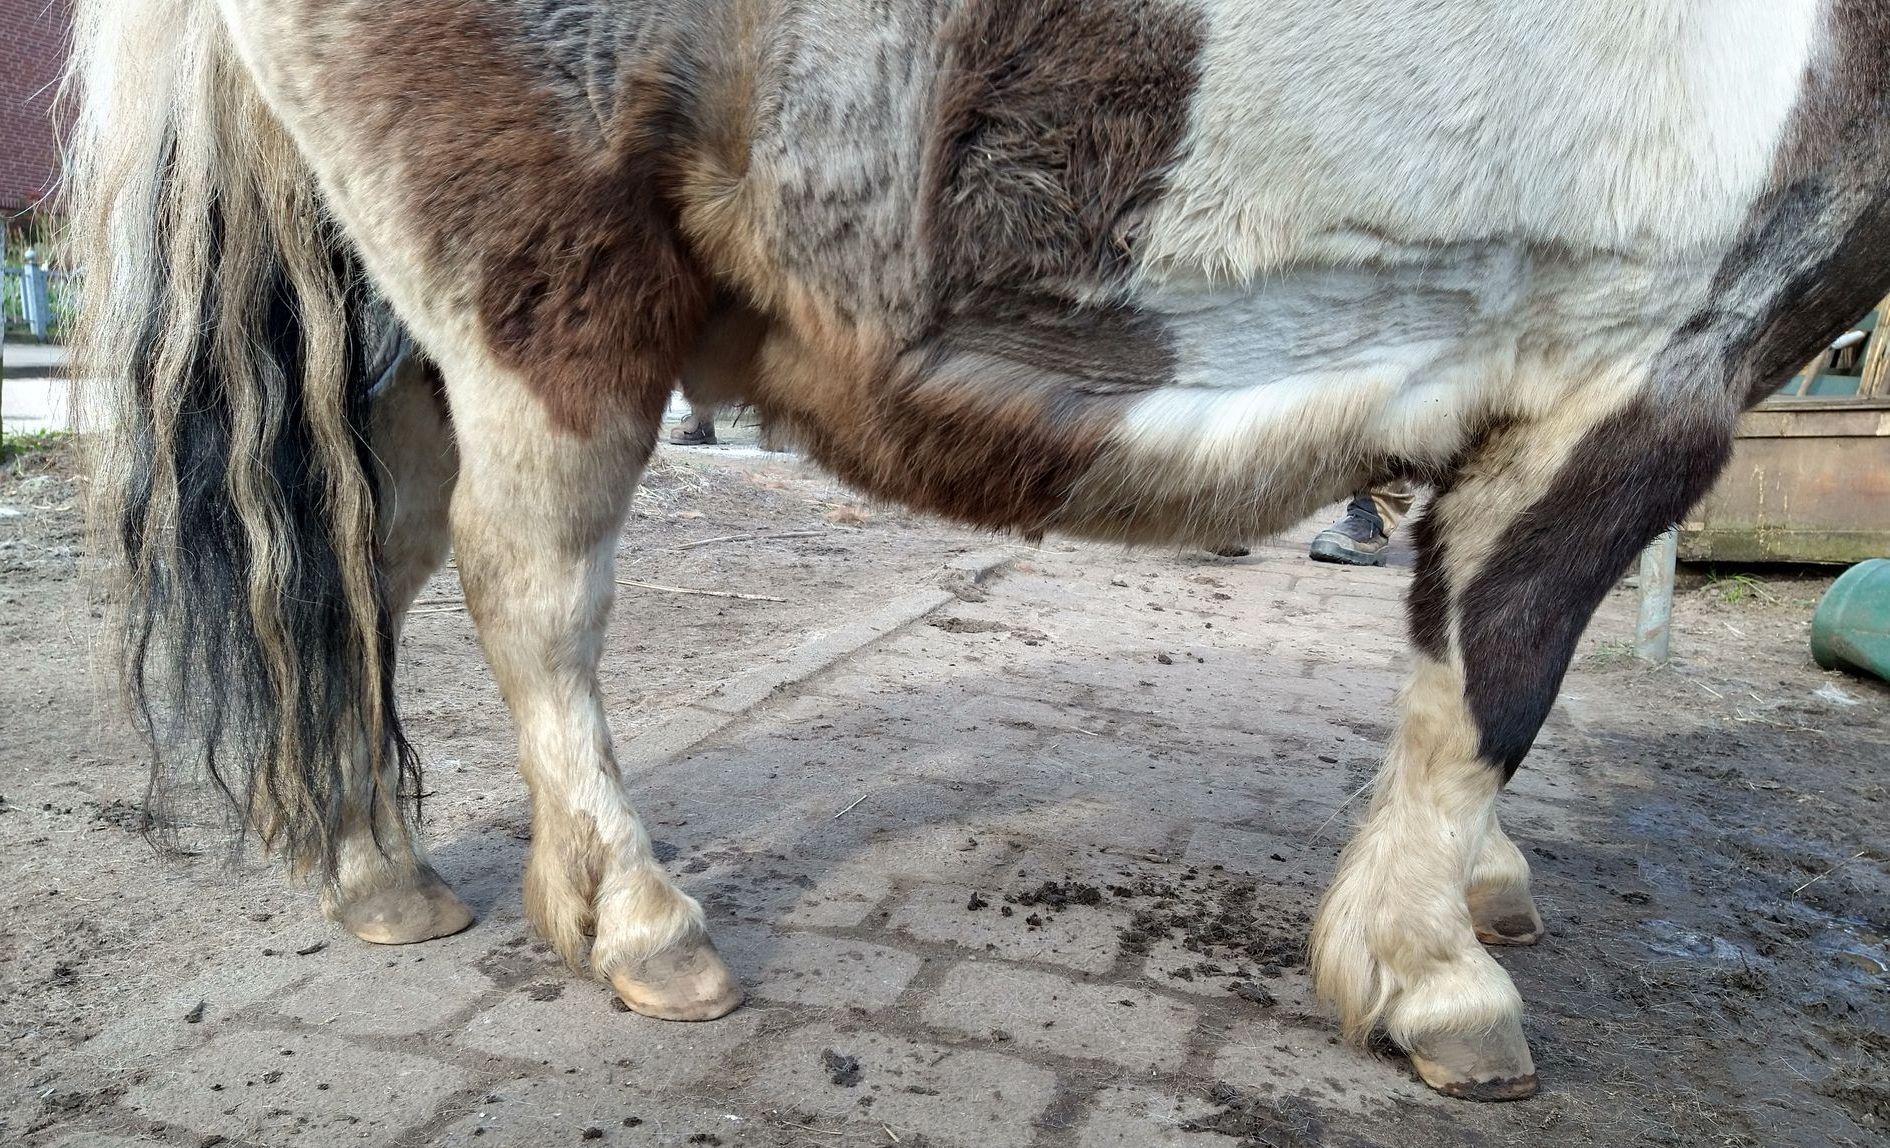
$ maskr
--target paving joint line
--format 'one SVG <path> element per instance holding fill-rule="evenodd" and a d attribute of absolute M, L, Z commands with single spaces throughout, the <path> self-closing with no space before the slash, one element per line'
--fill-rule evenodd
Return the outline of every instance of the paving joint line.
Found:
<path fill-rule="evenodd" d="M 673 759 L 851 657 L 899 633 L 961 597 L 956 591 L 942 587 L 910 593 L 867 615 L 816 635 L 776 663 L 742 673 L 721 685 L 713 695 L 693 701 L 659 723 L 618 743 L 618 759 L 648 770 Z M 972 586 L 983 587 L 1009 569 L 1017 558 L 1010 551 L 987 551 L 964 556 L 944 566 L 941 578 L 959 574 Z"/>

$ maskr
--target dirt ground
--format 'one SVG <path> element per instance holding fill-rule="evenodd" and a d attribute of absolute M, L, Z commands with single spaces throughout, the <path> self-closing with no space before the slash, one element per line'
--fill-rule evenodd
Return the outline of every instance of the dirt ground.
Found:
<path fill-rule="evenodd" d="M 1409 569 L 1357 572 L 1309 565 L 1296 537 L 1236 560 L 1067 545 L 1015 546 L 1011 572 L 785 693 L 763 701 L 672 769 L 635 777 L 652 829 L 762 1001 L 712 1072 L 666 1090 L 612 1077 L 609 1109 L 552 1047 L 473 1057 L 463 1034 L 517 1004 L 606 1009 L 523 933 L 515 880 L 529 824 L 504 713 L 447 570 L 427 590 L 405 640 L 401 687 L 409 731 L 429 763 L 428 834 L 444 869 L 483 915 L 479 927 L 437 949 L 484 992 L 363 1037 L 338 1057 L 415 1057 L 452 1066 L 422 1110 L 326 1123 L 320 1094 L 247 1110 L 173 1098 L 202 1049 L 250 1038 L 326 1041 L 328 1029 L 278 1002 L 225 1022 L 214 994 L 174 1007 L 191 985 L 353 977 L 356 944 L 317 920 L 311 897 L 252 861 L 159 856 L 139 833 L 140 748 L 92 684 L 75 459 L 61 445 L 8 459 L 0 473 L 0 874 L 0 1142 L 25 1144 L 546 1143 L 1240 1146 L 1525 1144 L 1864 1145 L 1890 1141 L 1890 689 L 1817 669 L 1805 650 L 1809 613 L 1830 579 L 1800 572 L 1687 573 L 1675 612 L 1677 662 L 1653 671 L 1631 657 L 1632 590 L 1616 589 L 1586 639 L 1554 714 L 1503 806 L 1510 832 L 1530 855 L 1549 937 L 1536 949 L 1499 954 L 1522 988 L 1544 1094 L 1499 1108 L 1443 1103 L 1416 1088 L 1393 1051 L 1379 1064 L 1338 1049 L 1304 986 L 1303 931 L 1388 734 L 1401 647 L 1397 592 Z M 708 704 L 745 673 L 912 592 L 951 584 L 948 566 L 1003 543 L 859 501 L 789 457 L 746 448 L 661 452 L 619 547 L 620 578 L 750 596 L 721 599 L 625 587 L 602 669 L 616 733 L 626 744 Z M 818 963 L 808 976 L 848 981 L 839 997 L 767 986 L 796 950 L 773 929 L 786 916 L 881 973 Z M 842 879 L 862 883 L 859 916 L 808 914 L 809 894 Z M 501 1098 L 559 1112 L 558 1132 L 504 1131 Z M 212 1044 L 125 1045 L 122 1029 L 154 1018 Z M 939 1076 L 887 1074 L 906 1046 L 938 1048 Z M 1173 1031 L 1173 1054 L 1124 1055 L 1111 1038 Z M 244 1088 L 290 1085 L 303 1060 L 255 1068 Z M 805 806 L 795 852 L 768 827 Z M 717 1117 L 655 1119 L 667 1104 Z"/>

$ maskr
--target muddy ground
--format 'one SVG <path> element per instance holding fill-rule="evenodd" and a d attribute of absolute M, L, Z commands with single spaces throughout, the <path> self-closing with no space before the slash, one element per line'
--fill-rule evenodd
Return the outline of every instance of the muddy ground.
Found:
<path fill-rule="evenodd" d="M 1390 729 L 1399 570 L 1361 575 L 1307 564 L 1292 538 L 1239 561 L 1056 544 L 1032 551 L 984 596 L 977 592 L 689 756 L 689 785 L 652 779 L 652 829 L 718 923 L 763 930 L 795 891 L 826 879 L 738 848 L 703 779 L 785 807 L 833 761 L 829 805 L 870 784 L 871 760 L 934 742 L 1013 765 L 958 777 L 947 764 L 909 782 L 943 792 L 902 821 L 870 803 L 822 831 L 864 833 L 858 848 L 921 853 L 944 836 L 987 864 L 960 886 L 909 858 L 876 887 L 886 909 L 824 935 L 946 962 L 1040 945 L 1023 964 L 1139 994 L 1119 1001 L 1180 1009 L 1186 1056 L 1143 1069 L 1017 1025 L 1083 1027 L 1073 1002 L 970 1032 L 932 1007 L 957 981 L 921 972 L 891 1007 L 766 1008 L 751 1041 L 792 1047 L 810 1016 L 841 1035 L 807 1038 L 812 1095 L 784 1107 L 751 1048 L 687 1095 L 747 1123 L 653 1125 L 634 1115 L 571 1127 L 570 1143 L 984 1143 L 920 1121 L 879 1124 L 851 1106 L 885 1078 L 865 1036 L 995 1052 L 1047 1075 L 1040 1098 L 989 1114 L 1024 1126 L 1014 1143 L 1147 1145 L 1494 1144 L 1863 1145 L 1890 1139 L 1890 688 L 1818 670 L 1806 654 L 1806 623 L 1829 578 L 1802 572 L 1690 572 L 1676 606 L 1677 663 L 1651 671 L 1630 655 L 1632 591 L 1610 596 L 1506 810 L 1511 833 L 1531 856 L 1549 936 L 1537 949 L 1501 955 L 1524 993 L 1545 1094 L 1526 1104 L 1489 1108 L 1434 1103 L 1411 1088 L 1396 1053 L 1346 1069 L 1386 1093 L 1366 1103 L 1325 1082 L 1330 1026 L 1305 996 L 1301 942 L 1311 906 Z M 156 1119 L 142 1097 L 162 1063 L 85 1056 L 115 1024 L 247 953 L 315 967 L 354 946 L 313 919 L 312 897 L 247 860 L 232 870 L 218 852 L 160 857 L 139 833 L 140 748 L 93 687 L 86 650 L 98 613 L 82 586 L 77 467 L 66 446 L 10 457 L 0 473 L 0 930 L 0 1143 L 99 1143 L 108 1135 L 169 1144 L 360 1142 L 330 1126 Z M 625 590 L 603 666 L 616 734 L 632 739 L 819 633 L 925 587 L 994 540 L 860 502 L 785 455 L 663 451 L 624 534 L 620 577 L 749 598 Z M 464 958 L 504 992 L 544 1001 L 592 992 L 527 941 L 517 920 L 516 863 L 530 823 L 510 761 L 510 731 L 448 570 L 429 587 L 406 639 L 402 692 L 409 731 L 429 761 L 428 835 L 483 916 Z M 1074 745 L 1086 752 L 1083 776 L 1054 781 L 1092 807 L 1164 818 L 1165 832 L 1109 840 L 1110 817 L 1035 832 L 1004 791 L 1053 792 L 1032 769 Z M 494 1104 L 500 1077 L 472 1075 L 384 1142 L 445 1144 Z M 1263 1021 L 1292 1054 L 1260 1082 L 1227 1080 L 1230 1048 Z M 1188 833 L 1190 817 L 1284 847 L 1240 857 Z M 1298 666 L 1277 710 L 1261 661 Z M 921 926 L 901 922 L 931 883 L 944 890 Z M 1267 814 L 1228 808 L 1265 782 Z M 1119 657 L 1130 633 L 1160 654 Z M 906 1085 L 914 1104 L 950 1081 Z"/>

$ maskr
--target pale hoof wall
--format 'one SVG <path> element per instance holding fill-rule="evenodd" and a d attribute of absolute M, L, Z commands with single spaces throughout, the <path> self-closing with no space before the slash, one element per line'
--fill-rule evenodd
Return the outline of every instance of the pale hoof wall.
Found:
<path fill-rule="evenodd" d="M 340 923 L 356 937 L 369 943 L 383 945 L 411 944 L 455 934 L 469 927 L 475 920 L 475 914 L 444 882 L 429 874 L 430 879 L 415 887 L 379 891 L 343 906 L 339 914 Z"/>
<path fill-rule="evenodd" d="M 1445 1096 L 1480 1102 L 1505 1102 L 1525 1099 L 1536 1094 L 1539 1085 L 1531 1056 L 1519 1022 L 1511 1020 L 1489 1033 L 1471 1036 L 1450 1036 L 1429 1040 L 1408 1050 L 1413 1066 L 1422 1082 Z"/>
<path fill-rule="evenodd" d="M 704 937 L 639 960 L 630 968 L 612 975 L 609 982 L 620 999 L 634 1012 L 657 1019 L 676 1021 L 710 1021 L 729 1014 L 742 1004 L 745 994 L 708 938 Z"/>
<path fill-rule="evenodd" d="M 1478 940 L 1485 945 L 1526 946 L 1537 944 L 1545 934 L 1545 930 L 1539 918 L 1532 915 L 1505 917 L 1493 921 L 1476 923 L 1475 930 Z"/>

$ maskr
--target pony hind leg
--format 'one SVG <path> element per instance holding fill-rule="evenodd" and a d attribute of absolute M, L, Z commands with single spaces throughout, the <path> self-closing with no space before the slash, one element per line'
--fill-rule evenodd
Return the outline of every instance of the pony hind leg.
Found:
<path fill-rule="evenodd" d="M 628 503 L 654 445 L 668 384 L 656 381 L 632 402 L 598 404 L 582 431 L 559 427 L 518 375 L 470 351 L 446 369 L 447 386 L 461 451 L 461 474 L 452 509 L 454 543 L 466 595 L 485 651 L 517 726 L 521 772 L 532 794 L 532 844 L 525 877 L 526 908 L 532 923 L 575 969 L 588 953 L 590 969 L 637 1012 L 665 1020 L 709 1020 L 735 1009 L 743 995 L 708 937 L 699 904 L 675 887 L 658 862 L 622 781 L 613 753 L 597 673 L 614 586 L 613 561 Z"/>
<path fill-rule="evenodd" d="M 450 540 L 448 509 L 457 473 L 457 452 L 436 373 L 416 355 L 406 354 L 390 367 L 386 387 L 373 399 L 370 426 L 379 504 L 379 571 L 392 641 L 397 644 L 406 613 L 423 584 L 442 565 Z M 385 802 L 356 802 L 346 811 L 338 844 L 336 878 L 323 890 L 325 912 L 358 938 L 376 944 L 414 943 L 459 932 L 473 923 L 474 913 L 433 869 L 405 819 Z M 356 771 L 375 768 L 365 745 L 356 746 L 350 768 Z M 374 787 L 350 786 L 350 792 L 368 792 Z"/>
<path fill-rule="evenodd" d="M 1364 824 L 1346 849 L 1314 926 L 1313 969 L 1319 993 L 1339 1010 L 1347 1035 L 1358 1040 L 1382 1025 L 1429 1085 L 1449 1095 L 1476 1100 L 1519 1100 L 1537 1089 L 1533 1061 L 1521 1025 L 1522 999 L 1510 978 L 1479 943 L 1479 932 L 1511 940 L 1539 933 L 1539 920 L 1527 898 L 1526 863 L 1494 822 L 1494 799 L 1534 742 L 1588 618 L 1645 542 L 1679 519 L 1724 465 L 1734 414 L 1703 399 L 1692 405 L 1639 397 L 1615 408 L 1577 396 L 1544 419 L 1511 425 L 1489 436 L 1441 490 L 1419 528 L 1419 566 L 1410 596 L 1415 669 L 1402 701 L 1402 719 Z"/>
<path fill-rule="evenodd" d="M 521 771 L 532 794 L 534 838 L 526 875 L 526 907 L 536 927 L 575 966 L 589 949 L 590 964 L 632 1007 L 657 1016 L 704 1019 L 730 1011 L 742 997 L 706 936 L 699 905 L 676 889 L 657 864 L 616 769 L 596 673 L 613 586 L 611 565 L 622 520 L 682 361 L 707 319 L 713 286 L 677 234 L 671 183 L 682 113 L 678 47 L 693 30 L 679 20 L 666 40 L 660 13 L 632 21 L 643 33 L 607 45 L 622 55 L 605 98 L 568 78 L 597 71 L 582 37 L 543 38 L 474 4 L 317 4 L 304 0 L 219 0 L 208 36 L 226 42 L 258 90 L 252 114 L 278 117 L 372 281 L 440 369 L 459 457 L 449 522 L 466 600 L 518 732 Z M 479 77 L 477 85 L 409 82 L 416 75 Z"/>

